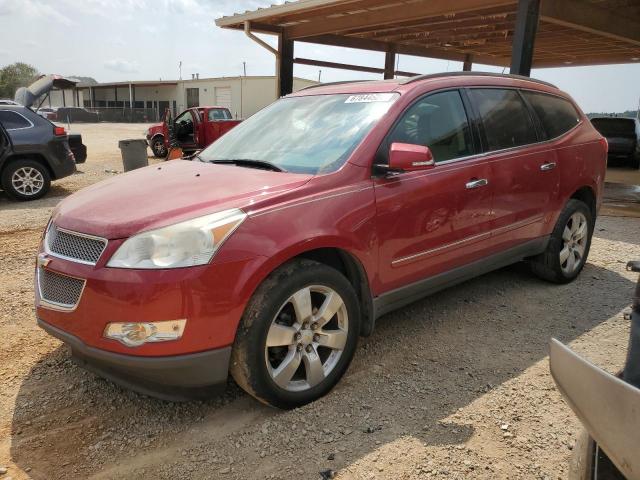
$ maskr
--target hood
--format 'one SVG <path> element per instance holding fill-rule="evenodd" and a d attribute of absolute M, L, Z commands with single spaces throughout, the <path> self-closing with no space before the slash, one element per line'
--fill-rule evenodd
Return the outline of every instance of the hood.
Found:
<path fill-rule="evenodd" d="M 54 211 L 53 221 L 61 228 L 111 239 L 124 238 L 142 231 L 172 224 L 184 220 L 231 208 L 243 208 L 303 185 L 311 179 L 311 175 L 267 171 L 230 165 L 216 165 L 198 162 L 177 160 L 132 171 L 83 189 L 62 201 Z"/>
<path fill-rule="evenodd" d="M 48 93 L 54 88 L 61 89 L 69 89 L 74 88 L 78 81 L 60 76 L 61 75 L 44 75 L 27 87 L 21 87 L 16 92 L 14 100 L 24 106 L 30 108 L 36 101 L 41 96 Z"/>

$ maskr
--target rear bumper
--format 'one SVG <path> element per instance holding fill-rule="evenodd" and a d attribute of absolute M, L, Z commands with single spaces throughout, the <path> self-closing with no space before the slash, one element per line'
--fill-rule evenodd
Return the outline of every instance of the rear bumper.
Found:
<path fill-rule="evenodd" d="M 110 352 L 89 346 L 77 337 L 55 327 L 38 318 L 38 325 L 48 333 L 64 342 L 70 349 L 73 361 L 82 367 L 127 388 L 158 398 L 171 401 L 183 401 L 207 397 L 224 390 L 226 383 L 231 352 L 231 346 L 193 354 L 156 357 L 134 356 Z"/>

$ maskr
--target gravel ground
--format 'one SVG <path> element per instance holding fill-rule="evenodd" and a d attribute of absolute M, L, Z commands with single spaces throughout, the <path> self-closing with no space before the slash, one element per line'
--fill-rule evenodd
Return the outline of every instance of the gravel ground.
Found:
<path fill-rule="evenodd" d="M 73 365 L 64 347 L 35 326 L 32 284 L 34 252 L 51 209 L 66 194 L 111 175 L 103 169 L 121 170 L 117 139 L 139 136 L 145 126 L 101 124 L 78 127 L 89 147 L 89 157 L 80 174 L 57 183 L 52 196 L 36 202 L 17 205 L 0 194 L 0 326 L 4 344 L 0 352 L 0 479 L 94 478 L 99 479 L 142 478 L 319 479 L 334 473 L 337 479 L 499 478 L 522 479 L 566 479 L 569 458 L 580 425 L 555 388 L 548 369 L 548 341 L 553 335 L 611 373 L 623 366 L 629 326 L 620 313 L 630 304 L 635 278 L 623 269 L 627 260 L 640 257 L 640 218 L 599 217 L 588 264 L 576 282 L 562 286 L 550 285 L 532 277 L 524 264 L 511 266 L 437 294 L 380 319 L 372 337 L 361 340 L 353 364 L 336 389 L 324 399 L 288 413 L 262 406 L 231 383 L 225 395 L 208 401 L 177 404 L 163 402 L 124 390 Z"/>

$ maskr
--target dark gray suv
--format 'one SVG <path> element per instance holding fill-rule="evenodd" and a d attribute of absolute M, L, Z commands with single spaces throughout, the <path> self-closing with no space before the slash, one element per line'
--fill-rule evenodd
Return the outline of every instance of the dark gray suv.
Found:
<path fill-rule="evenodd" d="M 32 200 L 44 196 L 50 188 L 51 181 L 71 175 L 76 171 L 75 158 L 69 146 L 68 139 L 65 129 L 54 125 L 28 108 L 17 105 L 0 105 L 0 147 L 0 186 L 11 197 L 18 200 Z"/>

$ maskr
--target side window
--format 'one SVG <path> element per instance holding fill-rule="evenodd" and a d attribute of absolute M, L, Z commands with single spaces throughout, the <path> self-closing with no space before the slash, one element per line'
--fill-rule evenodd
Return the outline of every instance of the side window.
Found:
<path fill-rule="evenodd" d="M 15 112 L 7 110 L 0 110 L 0 123 L 8 130 L 26 128 L 33 126 L 30 122 L 21 115 Z"/>
<path fill-rule="evenodd" d="M 548 139 L 553 139 L 565 133 L 573 128 L 580 122 L 581 118 L 573 105 L 568 101 L 559 97 L 537 92 L 527 91 L 521 91 L 533 108 L 540 121 Z"/>
<path fill-rule="evenodd" d="M 537 142 L 537 137 L 534 125 L 526 106 L 516 90 L 493 89 L 471 89 L 470 94 L 482 118 L 489 150 L 498 150 L 521 146 Z"/>
<path fill-rule="evenodd" d="M 470 155 L 474 153 L 472 134 L 462 100 L 458 90 L 432 94 L 419 100 L 408 109 L 393 129 L 384 144 L 387 150 L 390 145 L 395 142 L 421 145 L 429 147 L 436 162 L 440 162 Z"/>

